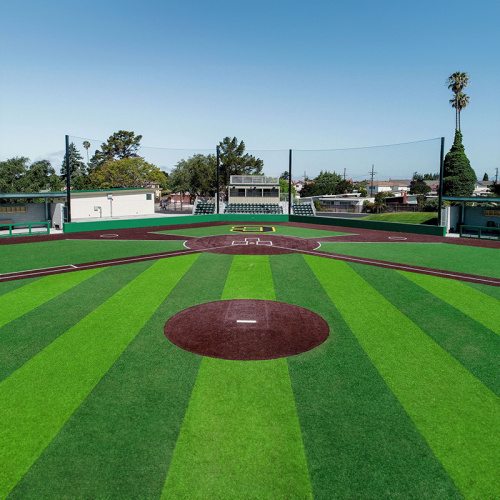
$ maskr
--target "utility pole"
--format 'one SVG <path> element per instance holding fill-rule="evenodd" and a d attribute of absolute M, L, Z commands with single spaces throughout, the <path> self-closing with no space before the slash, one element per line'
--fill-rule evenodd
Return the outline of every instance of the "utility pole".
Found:
<path fill-rule="evenodd" d="M 499 171 L 498 166 L 496 169 L 495 182 L 498 182 L 498 169 Z"/>
<path fill-rule="evenodd" d="M 344 182 L 346 179 L 346 168 L 344 168 Z"/>
<path fill-rule="evenodd" d="M 371 198 L 373 196 L 373 192 L 374 186 L 373 187 L 374 175 L 378 172 L 374 172 L 374 164 L 372 164 L 372 168 L 371 172 L 369 172 L 370 177 L 371 175 L 371 181 L 370 194 Z"/>

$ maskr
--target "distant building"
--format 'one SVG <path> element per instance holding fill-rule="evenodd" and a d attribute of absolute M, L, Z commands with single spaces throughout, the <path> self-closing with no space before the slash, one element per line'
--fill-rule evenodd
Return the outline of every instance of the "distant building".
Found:
<path fill-rule="evenodd" d="M 227 187 L 228 203 L 271 203 L 275 204 L 280 202 L 280 192 L 279 179 L 276 177 L 270 177 L 255 175 L 231 175 L 230 182 Z"/>

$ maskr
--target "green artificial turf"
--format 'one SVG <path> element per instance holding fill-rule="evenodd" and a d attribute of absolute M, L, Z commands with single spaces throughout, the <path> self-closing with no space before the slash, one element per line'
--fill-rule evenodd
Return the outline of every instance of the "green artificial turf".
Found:
<path fill-rule="evenodd" d="M 171 259 L 160 260 L 150 267 L 10 376 L 0 385 L 0 419 L 3 428 L 0 437 L 0 497 L 5 497 L 21 478 L 74 412 L 141 329 L 177 282 L 196 259 L 198 255 L 190 255 Z"/>
<path fill-rule="evenodd" d="M 160 498 L 169 465 L 202 358 L 177 347 L 168 341 L 162 331 L 168 318 L 180 311 L 206 301 L 214 301 L 220 299 L 231 263 L 232 256 L 206 253 L 199 256 L 175 286 L 147 323 L 76 411 L 8 498 L 29 498 Z"/>
<path fill-rule="evenodd" d="M 185 250 L 182 241 L 126 241 L 116 240 L 112 241 L 104 240 L 58 240 L 44 242 L 3 245 L 0 255 L 0 273 L 4 273 L 58 266 L 84 263 L 128 257 L 179 250 Z"/>
<path fill-rule="evenodd" d="M 121 266 L 113 266 L 109 268 L 102 268 L 95 274 L 79 284 L 60 294 L 0 328 L 0 380 L 4 379 L 82 319 L 152 264 L 153 260 Z"/>
<path fill-rule="evenodd" d="M 102 269 L 93 269 L 69 273 L 57 274 L 51 275 L 39 280 L 33 281 L 21 288 L 17 288 L 6 294 L 0 296 L 0 311 L 2 311 L 0 318 L 0 327 L 1 327 L 41 305 L 85 280 L 100 272 Z"/>
<path fill-rule="evenodd" d="M 421 274 L 404 272 L 399 271 L 402 275 L 454 307 L 498 334 L 500 334 L 500 304 L 496 299 L 479 291 L 473 289 L 460 281 Z"/>
<path fill-rule="evenodd" d="M 275 231 L 271 233 L 263 233 L 259 230 L 253 231 L 247 231 L 244 233 L 231 231 L 231 227 L 249 227 L 253 226 L 260 227 L 260 225 L 247 222 L 239 224 L 235 223 L 227 225 L 209 226 L 172 230 L 159 231 L 155 233 L 194 237 L 200 237 L 218 235 L 253 234 L 274 234 L 279 235 L 294 236 L 303 238 L 326 237 L 345 235 L 353 233 L 339 232 L 319 229 L 303 228 L 291 226 L 268 224 L 261 224 L 265 226 L 275 227 Z"/>
<path fill-rule="evenodd" d="M 453 483 L 433 454 L 428 445 L 368 357 L 302 256 L 297 254 L 270 257 L 277 300 L 301 306 L 312 310 L 327 320 L 330 327 L 330 336 L 324 344 L 306 353 L 287 358 L 315 498 L 461 498 Z M 342 288 L 343 283 L 335 278 L 333 285 Z"/>
<path fill-rule="evenodd" d="M 499 301 L 500 301 L 500 286 L 494 286 L 482 284 L 478 283 L 464 282 L 468 286 L 483 293 L 492 297 Z"/>
<path fill-rule="evenodd" d="M 451 304 L 442 300 L 437 296 L 413 282 L 412 277 L 423 276 L 410 273 L 403 273 L 378 267 L 358 264 L 348 264 L 364 279 L 444 349 L 454 357 L 483 383 L 500 397 L 500 380 L 497 374 L 500 355 L 500 337 L 491 330 Z M 491 311 L 492 315 L 498 315 L 500 308 L 500 302 L 496 301 Z M 460 291 L 465 282 L 454 281 Z M 428 277 L 439 282 L 446 282 L 450 280 Z M 472 289 L 472 293 L 481 293 Z M 488 296 L 486 299 L 496 300 Z"/>
<path fill-rule="evenodd" d="M 3 295 L 22 287 L 35 281 L 40 278 L 25 278 L 27 279 L 8 281 L 0 282 L 0 297 Z"/>
<path fill-rule="evenodd" d="M 248 495 L 248 485 L 252 483 L 252 497 L 257 498 L 310 498 L 311 489 L 298 421 L 285 359 L 243 362 L 204 358 L 183 424 L 163 493 L 162 498 L 241 498 Z M 268 256 L 235 256 L 221 297 L 225 300 L 240 298 L 274 300 L 274 289 Z"/>
<path fill-rule="evenodd" d="M 344 243 L 329 242 L 321 244 L 320 250 L 339 254 L 419 266 L 471 274 L 500 278 L 499 253 L 499 249 L 450 244 L 400 243 Z"/>
<path fill-rule="evenodd" d="M 422 224 L 432 219 L 437 219 L 437 213 L 425 212 L 400 212 L 398 213 L 372 214 L 362 218 L 362 220 L 371 220 L 380 221 L 395 222 L 417 224 Z"/>
<path fill-rule="evenodd" d="M 429 444 L 434 453 L 465 497 L 476 498 L 494 498 L 497 493 L 497 462 L 500 443 L 499 425 L 500 411 L 497 397 L 451 356 L 434 342 L 420 329 L 343 262 L 307 256 L 306 259 L 332 300 L 376 367 Z M 335 280 L 342 281 L 342 287 L 335 286 Z M 357 301 L 351 300 L 356 295 Z"/>

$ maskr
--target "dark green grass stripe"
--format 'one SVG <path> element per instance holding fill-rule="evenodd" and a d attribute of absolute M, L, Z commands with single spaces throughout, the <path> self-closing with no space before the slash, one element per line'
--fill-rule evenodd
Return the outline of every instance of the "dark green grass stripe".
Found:
<path fill-rule="evenodd" d="M 185 274 L 141 331 L 74 414 L 8 498 L 18 498 L 159 498 L 180 428 L 202 358 L 179 348 L 170 343 L 163 334 L 163 328 L 167 319 L 179 311 L 199 303 L 219 300 L 233 257 L 206 253 L 201 255 Z"/>
<path fill-rule="evenodd" d="M 498 334 L 500 334 L 500 305 L 498 301 L 490 296 L 469 287 L 461 281 L 437 277 L 423 274 L 398 271 L 399 273 L 434 295 L 438 297 Z"/>
<path fill-rule="evenodd" d="M 500 380 L 498 376 L 498 361 L 500 357 L 500 337 L 481 324 L 406 278 L 398 272 L 377 267 L 358 264 L 348 264 L 380 293 L 456 359 L 496 394 L 500 395 Z"/>
<path fill-rule="evenodd" d="M 500 287 L 497 287 L 483 284 L 466 282 L 467 286 L 469 286 L 472 288 L 492 297 L 500 301 Z"/>
<path fill-rule="evenodd" d="M 321 250 L 345 255 L 368 258 L 390 262 L 414 265 L 425 267 L 492 277 L 500 277 L 500 267 L 498 263 L 498 249 L 450 244 L 400 243 L 356 243 L 330 242 L 322 244 Z"/>
<path fill-rule="evenodd" d="M 498 479 L 498 451 L 500 447 L 500 409 L 498 397 L 389 302 L 358 275 L 344 262 L 305 256 L 307 261 L 347 323 L 374 364 L 430 446 L 435 455 L 465 497 L 474 498 L 497 498 L 500 493 L 500 483 Z M 338 279 L 342 283 L 341 287 L 334 282 Z"/>
<path fill-rule="evenodd" d="M 352 333 L 302 256 L 296 254 L 270 257 L 277 299 L 311 309 L 322 316 L 330 324 L 330 337 L 325 343 L 309 352 L 287 358 L 315 499 L 346 498 L 459 498 L 460 494 L 399 402 L 390 390 Z M 332 278 L 333 282 L 341 290 L 345 284 Z M 351 300 L 356 303 L 356 297 L 352 295 Z"/>
<path fill-rule="evenodd" d="M 31 283 L 41 278 L 28 278 L 28 279 L 9 281 L 0 283 L 0 296 L 15 290 Z"/>
<path fill-rule="evenodd" d="M 196 259 L 196 254 L 157 261 L 136 278 L 6 379 L 0 385 L 0 420 L 2 424 L 0 439 L 0 497 L 5 497 L 17 483 L 78 407 L 144 326 L 175 285 Z"/>
<path fill-rule="evenodd" d="M 0 297 L 0 328 L 18 318 L 62 293 L 68 290 L 102 271 L 102 269 L 92 269 L 48 276 L 25 285 L 10 292 Z"/>
<path fill-rule="evenodd" d="M 113 266 L 102 271 L 83 282 L 0 328 L 0 380 L 4 379 L 91 312 L 151 265 L 153 261 L 120 266 Z"/>
<path fill-rule="evenodd" d="M 63 265 L 74 264 L 156 253 L 184 249 L 182 241 L 131 241 L 77 240 L 58 240 L 33 243 L 28 243 L 2 246 L 2 251 L 0 257 L 0 273 L 4 273 Z"/>

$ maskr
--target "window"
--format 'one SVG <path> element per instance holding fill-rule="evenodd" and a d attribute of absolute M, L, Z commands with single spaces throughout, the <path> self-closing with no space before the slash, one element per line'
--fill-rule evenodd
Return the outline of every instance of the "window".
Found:
<path fill-rule="evenodd" d="M 146 200 L 148 201 L 152 200 L 152 194 L 146 194 Z"/>

